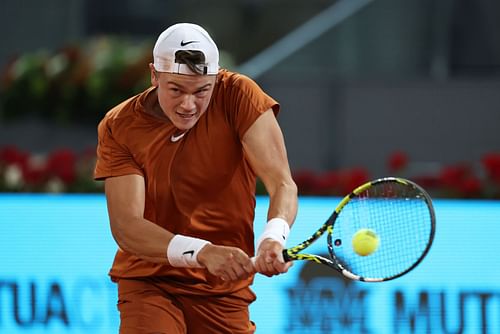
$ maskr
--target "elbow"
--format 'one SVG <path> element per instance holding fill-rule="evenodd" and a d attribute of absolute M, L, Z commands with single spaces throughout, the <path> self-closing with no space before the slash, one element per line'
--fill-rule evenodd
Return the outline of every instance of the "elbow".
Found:
<path fill-rule="evenodd" d="M 296 184 L 291 177 L 275 184 L 277 185 L 270 187 L 269 187 L 268 191 L 270 196 L 272 196 L 275 194 L 281 194 L 281 195 L 285 194 L 290 197 L 297 197 L 298 195 L 298 188 Z"/>
<path fill-rule="evenodd" d="M 290 181 L 289 187 L 291 188 L 291 192 L 296 196 L 298 195 L 298 188 L 296 184 L 292 178 Z"/>
<path fill-rule="evenodd" d="M 287 192 L 288 192 L 294 195 L 297 195 L 298 191 L 298 188 L 296 184 L 291 175 L 292 174 L 289 174 L 285 177 L 284 177 L 281 183 L 281 186 L 285 188 Z"/>
<path fill-rule="evenodd" d="M 119 219 L 111 219 L 110 222 L 111 233 L 113 238 L 120 249 L 129 253 L 133 253 L 130 244 L 129 240 L 128 240 L 126 231 Z"/>
<path fill-rule="evenodd" d="M 290 196 L 297 197 L 298 195 L 298 188 L 295 182 L 290 178 L 291 179 L 284 183 L 283 182 L 282 186 L 289 195 L 290 193 Z"/>

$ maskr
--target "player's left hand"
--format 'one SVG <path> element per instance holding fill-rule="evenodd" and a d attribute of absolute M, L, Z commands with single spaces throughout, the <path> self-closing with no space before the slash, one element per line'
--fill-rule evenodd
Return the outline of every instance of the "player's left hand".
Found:
<path fill-rule="evenodd" d="M 291 261 L 285 263 L 282 254 L 283 249 L 282 245 L 278 242 L 272 239 L 265 239 L 260 245 L 260 247 L 257 251 L 257 255 L 255 258 L 254 266 L 256 271 L 264 275 L 269 277 L 287 272 L 288 270 L 293 264 Z"/>
<path fill-rule="evenodd" d="M 244 253 L 240 248 L 234 247 L 210 244 L 208 244 L 202 248 L 198 254 L 198 260 L 209 272 L 211 274 L 219 278 L 224 281 L 234 281 L 248 278 L 255 273 L 255 269 L 253 268 L 251 260 L 246 253 Z"/>

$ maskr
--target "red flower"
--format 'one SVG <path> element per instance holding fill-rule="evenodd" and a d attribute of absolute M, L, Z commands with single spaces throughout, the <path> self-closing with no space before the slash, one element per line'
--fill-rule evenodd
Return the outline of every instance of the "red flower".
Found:
<path fill-rule="evenodd" d="M 301 170 L 303 171 L 298 171 L 293 173 L 293 178 L 297 186 L 299 194 L 310 194 L 314 193 L 314 189 L 316 188 L 317 181 L 317 177 L 314 172 L 313 172 L 309 170 Z"/>
<path fill-rule="evenodd" d="M 322 174 L 318 177 L 316 179 L 313 190 L 315 194 L 322 195 L 338 195 L 339 178 L 339 174 L 334 171 L 329 171 Z"/>
<path fill-rule="evenodd" d="M 389 156 L 388 161 L 388 170 L 392 173 L 400 171 L 405 168 L 408 164 L 408 157 L 405 153 L 400 151 L 396 151 Z"/>
<path fill-rule="evenodd" d="M 481 161 L 483 166 L 486 171 L 487 174 L 490 179 L 499 184 L 500 184 L 500 153 L 491 153 L 484 155 Z"/>
<path fill-rule="evenodd" d="M 440 181 L 443 186 L 454 188 L 457 188 L 463 181 L 465 179 L 471 175 L 471 171 L 469 166 L 464 164 L 457 164 L 459 165 L 448 166 L 442 169 L 440 176 Z"/>
<path fill-rule="evenodd" d="M 459 189 L 462 194 L 463 197 L 471 198 L 479 196 L 481 192 L 482 186 L 481 182 L 477 177 L 473 176 L 469 176 L 461 182 L 458 186 Z"/>
<path fill-rule="evenodd" d="M 438 176 L 430 175 L 420 175 L 422 176 L 417 176 L 411 179 L 413 180 L 413 181 L 422 187 L 427 190 L 431 189 L 438 188 L 440 184 L 440 180 Z"/>
<path fill-rule="evenodd" d="M 26 184 L 31 187 L 40 187 L 43 183 L 47 181 L 47 168 L 46 164 L 28 163 L 23 170 L 23 177 Z"/>
<path fill-rule="evenodd" d="M 65 184 L 69 184 L 75 181 L 76 177 L 76 156 L 74 152 L 68 149 L 63 149 L 52 152 L 48 158 L 47 167 L 49 171 L 52 175 L 56 176 L 62 180 Z"/>
<path fill-rule="evenodd" d="M 17 147 L 13 146 L 7 146 L 0 149 L 0 163 L 2 163 L 6 165 L 9 165 L 14 164 L 20 166 L 18 167 L 22 167 L 26 166 L 29 156 L 24 152 L 20 151 Z"/>
<path fill-rule="evenodd" d="M 355 168 L 341 172 L 339 176 L 340 184 L 340 191 L 342 196 L 346 195 L 353 191 L 357 187 L 369 181 L 369 174 L 366 169 L 358 167 L 360 168 Z"/>

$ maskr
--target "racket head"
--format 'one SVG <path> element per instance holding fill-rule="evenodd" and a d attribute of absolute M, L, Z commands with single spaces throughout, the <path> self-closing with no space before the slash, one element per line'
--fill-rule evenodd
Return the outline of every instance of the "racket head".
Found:
<path fill-rule="evenodd" d="M 327 222 L 327 238 L 328 248 L 331 259 L 330 265 L 342 272 L 347 278 L 369 282 L 377 282 L 391 280 L 401 276 L 413 270 L 425 257 L 429 251 L 433 242 L 435 233 L 435 214 L 431 199 L 425 190 L 413 182 L 405 179 L 393 177 L 387 177 L 364 183 L 343 199 Z M 379 245 L 375 252 L 366 256 L 360 256 L 353 250 L 352 239 L 355 233 L 361 229 L 369 229 L 375 232 L 379 239 Z"/>

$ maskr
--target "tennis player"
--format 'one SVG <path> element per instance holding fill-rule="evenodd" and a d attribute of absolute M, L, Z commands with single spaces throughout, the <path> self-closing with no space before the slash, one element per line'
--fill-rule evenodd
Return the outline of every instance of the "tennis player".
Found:
<path fill-rule="evenodd" d="M 111 279 L 118 284 L 118 308 L 120 312 L 120 333 L 166 333 L 170 334 L 253 333 L 256 325 L 250 321 L 248 305 L 256 299 L 250 288 L 255 272 L 270 276 L 285 273 L 291 264 L 284 262 L 280 255 L 297 212 L 297 188 L 291 177 L 283 136 L 276 119 L 280 105 L 248 77 L 219 68 L 219 53 L 216 44 L 203 28 L 195 24 L 182 23 L 171 26 L 161 33 L 153 49 L 153 63 L 149 64 L 152 87 L 118 105 L 108 112 L 98 126 L 98 157 L 94 178 L 105 181 L 105 190 L 112 234 L 119 247 L 110 272 Z M 270 196 L 267 225 L 255 240 L 253 228 L 256 176 L 262 180 Z M 257 250 L 255 265 L 250 260 Z"/>

